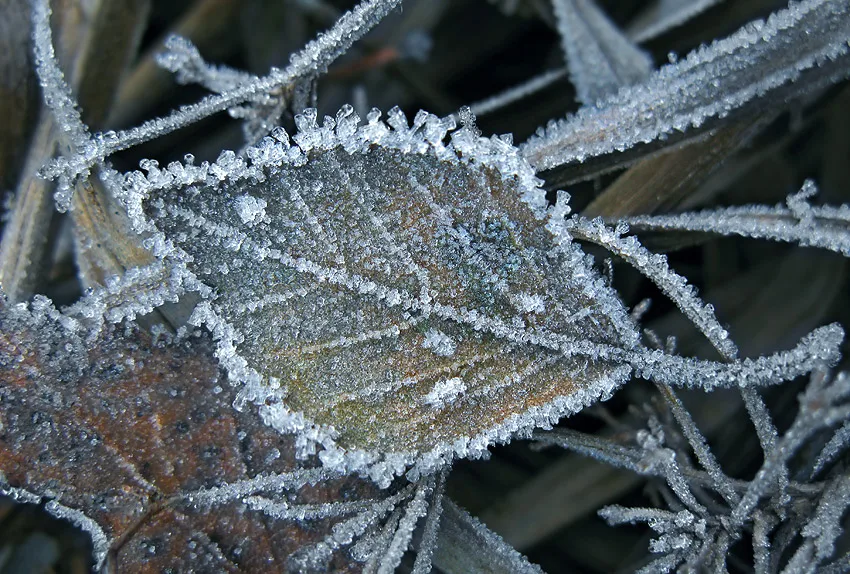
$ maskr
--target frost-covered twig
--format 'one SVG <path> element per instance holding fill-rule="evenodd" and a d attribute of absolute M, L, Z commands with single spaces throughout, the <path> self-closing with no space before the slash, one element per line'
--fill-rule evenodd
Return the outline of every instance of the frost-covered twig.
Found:
<path fill-rule="evenodd" d="M 565 67 L 548 71 L 534 77 L 523 83 L 508 89 L 493 96 L 469 105 L 469 107 L 473 114 L 477 116 L 482 116 L 507 106 L 548 87 L 567 75 L 567 69 Z"/>
<path fill-rule="evenodd" d="M 632 21 L 626 29 L 627 36 L 635 42 L 643 42 L 656 37 L 675 27 L 680 25 L 711 7 L 724 0 L 656 0 Z"/>
<path fill-rule="evenodd" d="M 816 511 L 811 517 L 808 523 L 802 530 L 801 534 L 805 540 L 789 561 L 784 572 L 793 572 L 809 570 L 834 555 L 836 542 L 843 531 L 842 519 L 850 503 L 850 475 L 844 474 L 838 476 L 831 481 L 820 500 Z"/>
<path fill-rule="evenodd" d="M 740 500 L 740 496 L 735 492 L 728 477 L 723 471 L 714 455 L 711 451 L 705 438 L 699 430 L 692 418 L 672 389 L 666 385 L 658 385 L 658 386 L 678 424 L 700 463 L 707 471 L 713 482 L 713 487 L 724 499 L 727 504 L 735 504 Z"/>
<path fill-rule="evenodd" d="M 565 221 L 565 230 L 573 236 L 593 242 L 606 248 L 624 259 L 653 281 L 685 314 L 706 336 L 712 344 L 726 360 L 733 360 L 737 354 L 737 349 L 726 330 L 721 326 L 715 316 L 711 305 L 703 303 L 692 286 L 681 276 L 672 271 L 668 266 L 666 256 L 651 253 L 633 237 L 623 237 L 629 228 L 621 224 L 614 229 L 607 228 L 600 219 L 589 220 L 576 216 Z"/>
<path fill-rule="evenodd" d="M 850 446 L 850 421 L 843 424 L 833 435 L 821 451 L 811 472 L 812 478 L 818 474 L 842 452 Z"/>
<path fill-rule="evenodd" d="M 500 537 L 467 512 L 445 497 L 443 503 L 443 518 L 434 559 L 434 564 L 442 570 L 452 572 L 481 572 L 486 565 L 487 571 L 517 574 L 544 574 L 539 566 L 531 563 Z"/>
<path fill-rule="evenodd" d="M 51 11 L 48 0 L 34 0 L 32 5 L 33 39 L 36 69 L 41 84 L 44 90 L 44 102 L 61 128 L 68 136 L 70 144 L 75 147 L 89 138 L 89 131 L 82 121 L 75 99 L 56 60 L 50 21 Z"/>
<path fill-rule="evenodd" d="M 658 465 L 651 474 L 662 473 L 678 499 L 669 502 L 672 511 L 614 506 L 603 509 L 599 514 L 611 523 L 646 522 L 659 536 L 651 542 L 650 549 L 670 559 L 655 563 L 669 570 L 682 563 L 707 565 L 713 568 L 725 567 L 726 557 L 733 542 L 749 529 L 753 531 L 753 547 L 756 572 L 777 572 L 780 558 L 797 534 L 802 534 L 803 540 L 785 566 L 785 572 L 813 572 L 812 568 L 830 558 L 835 550 L 835 542 L 841 531 L 841 520 L 850 501 L 850 481 L 846 474 L 839 474 L 827 483 L 797 483 L 776 479 L 789 475 L 789 467 L 795 453 L 821 429 L 835 424 L 850 415 L 850 407 L 846 403 L 850 390 L 850 377 L 844 372 L 831 378 L 821 371 L 813 376 L 801 401 L 800 412 L 789 429 L 766 454 L 762 467 L 752 481 L 718 480 L 714 475 L 723 475 L 712 456 L 706 461 L 699 453 L 703 439 L 687 436 L 699 432 L 687 416 L 682 427 L 703 466 L 709 465 L 710 484 L 699 481 L 687 461 L 671 458 L 666 465 Z M 557 431 L 551 437 L 541 433 L 537 438 L 591 454 L 602 452 L 602 458 L 632 465 L 637 456 L 625 447 L 611 449 L 595 437 L 589 441 L 572 431 Z M 720 493 L 728 505 L 708 512 L 693 505 L 691 490 L 683 491 L 677 483 L 676 473 L 686 479 L 691 487 L 698 486 Z M 650 458 L 659 460 L 665 449 L 660 445 L 661 433 L 656 430 L 638 432 L 639 442 Z M 681 425 L 683 411 L 676 401 L 669 403 Z M 808 499 L 805 504 L 793 503 L 801 497 Z M 606 451 L 615 453 L 613 459 Z M 769 497 L 770 503 L 761 502 Z"/>
<path fill-rule="evenodd" d="M 766 454 L 765 461 L 743 497 L 730 515 L 730 527 L 740 528 L 750 517 L 760 499 L 766 495 L 778 476 L 787 466 L 789 460 L 810 437 L 819 429 L 830 426 L 847 419 L 850 414 L 850 405 L 837 403 L 845 399 L 850 390 L 850 376 L 843 372 L 833 377 L 821 372 L 813 375 L 810 383 L 801 399 L 800 413 L 790 428 L 781 438 L 772 452 Z"/>
<path fill-rule="evenodd" d="M 321 72 L 401 2 L 401 0 L 364 0 L 361 4 L 341 17 L 332 28 L 307 44 L 302 51 L 292 56 L 289 65 L 283 70 L 273 70 L 269 75 L 221 94 L 209 96 L 194 104 L 184 106 L 166 116 L 147 121 L 140 125 L 117 133 L 96 134 L 92 140 L 75 142 L 83 148 L 79 154 L 58 160 L 42 169 L 45 177 L 64 177 L 69 180 L 73 180 L 93 165 L 114 153 L 162 136 L 198 121 L 209 116 L 291 84 L 301 78 Z"/>
<path fill-rule="evenodd" d="M 207 63 L 201 56 L 198 50 L 192 42 L 180 36 L 172 35 L 165 40 L 164 45 L 165 51 L 156 55 L 156 61 L 159 66 L 173 73 L 178 83 L 183 84 L 197 83 L 214 92 L 221 93 L 227 92 L 250 83 L 256 83 L 260 78 L 252 74 L 225 66 L 218 66 Z"/>
<path fill-rule="evenodd" d="M 204 488 L 181 495 L 180 498 L 189 504 L 201 506 L 218 506 L 260 492 L 276 492 L 280 493 L 297 489 L 305 485 L 326 481 L 340 476 L 322 468 L 296 470 L 288 473 L 264 474 L 248 479 L 213 487 Z"/>
<path fill-rule="evenodd" d="M 426 518 L 420 543 L 416 558 L 413 565 L 412 574 L 428 574 L 432 568 L 432 558 L 436 548 L 439 525 L 443 509 L 443 499 L 446 477 L 449 469 L 445 469 L 437 475 L 434 488 Z"/>
<path fill-rule="evenodd" d="M 670 215 L 638 216 L 617 220 L 626 222 L 632 231 L 691 231 L 765 239 L 798 244 L 802 246 L 826 249 L 850 257 L 850 206 L 844 205 L 837 207 L 826 206 L 820 207 L 809 205 L 806 200 L 817 192 L 814 182 L 808 179 L 799 192 L 788 197 L 787 206 L 743 206 Z"/>
<path fill-rule="evenodd" d="M 395 509 L 399 503 L 410 497 L 415 489 L 414 485 L 409 485 L 397 493 L 377 502 L 351 518 L 336 524 L 331 528 L 331 533 L 320 542 L 311 546 L 299 550 L 295 558 L 296 563 L 305 568 L 319 568 L 330 557 L 334 550 L 350 544 L 359 537 L 371 526 Z"/>

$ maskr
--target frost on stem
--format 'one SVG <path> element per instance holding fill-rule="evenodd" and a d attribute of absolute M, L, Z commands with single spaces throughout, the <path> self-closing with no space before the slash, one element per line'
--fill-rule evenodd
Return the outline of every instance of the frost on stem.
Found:
<path fill-rule="evenodd" d="M 607 53 L 614 61 L 609 72 L 600 75 L 611 80 L 608 85 L 611 89 L 601 92 L 602 96 L 610 95 L 631 81 L 617 81 L 612 70 L 625 66 L 624 77 L 644 79 L 652 69 L 651 62 L 630 42 L 643 42 L 652 39 L 674 27 L 680 25 L 721 0 L 660 0 L 635 19 L 624 34 L 613 28 L 604 16 L 591 18 L 597 25 L 598 31 L 591 30 L 590 22 L 568 22 L 562 37 L 566 42 L 572 24 L 579 24 L 579 33 L 590 33 L 590 48 L 575 44 L 575 40 L 568 40 L 577 48 L 572 57 L 577 58 L 581 71 L 579 75 L 593 66 L 592 61 L 581 61 L 582 54 L 605 58 Z M 544 72 L 504 91 L 470 105 L 471 109 L 478 117 L 515 103 L 552 85 L 569 73 L 578 85 L 576 73 L 568 66 Z M 580 2 L 573 0 L 554 0 L 555 8 L 563 4 L 574 14 L 579 7 L 586 12 L 591 11 L 598 14 L 599 10 L 588 1 Z M 597 81 L 592 77 L 587 79 L 587 87 Z M 637 70 L 628 70 L 630 64 L 637 66 Z M 594 105 L 597 101 L 593 99 L 587 102 Z M 593 69 L 589 73 L 596 74 L 599 70 Z M 564 55 L 571 58 L 569 49 Z"/>
<path fill-rule="evenodd" d="M 194 104 L 186 105 L 166 116 L 149 120 L 138 126 L 119 132 L 108 132 L 96 135 L 84 149 L 76 150 L 78 154 L 65 158 L 60 158 L 43 169 L 43 176 L 71 181 L 86 173 L 89 168 L 114 153 L 146 142 L 182 128 L 209 116 L 267 95 L 298 80 L 324 72 L 331 63 L 348 50 L 352 44 L 368 32 L 392 10 L 400 4 L 402 0 L 366 0 L 339 18 L 331 28 L 310 42 L 299 52 L 292 55 L 288 66 L 282 70 L 274 69 L 266 76 L 237 86 L 220 94 L 209 96 Z M 46 88 L 58 93 L 58 85 L 50 84 Z M 49 37 L 36 41 L 49 42 Z"/>
<path fill-rule="evenodd" d="M 36 70 L 42 87 L 44 103 L 52 114 L 61 131 L 65 134 L 70 148 L 75 152 L 81 153 L 89 149 L 91 138 L 87 127 L 83 123 L 73 95 L 58 64 L 54 50 L 50 20 L 51 12 L 48 0 L 33 0 L 32 5 L 33 39 Z M 55 197 L 57 206 L 60 211 L 65 211 L 70 207 L 73 192 L 71 182 L 67 175 L 63 174 L 59 177 L 59 184 Z"/>
<path fill-rule="evenodd" d="M 290 564 L 300 570 L 322 569 L 335 549 L 350 545 L 350 555 L 356 561 L 365 562 L 364 571 L 387 574 L 395 571 L 412 540 L 415 529 L 423 516 L 427 516 L 423 544 L 429 547 L 420 550 L 416 563 L 421 565 L 422 571 L 430 573 L 435 529 L 440 516 L 434 507 L 442 505 L 442 490 L 435 491 L 435 480 L 445 480 L 432 476 L 417 484 L 408 485 L 396 493 L 379 500 L 351 503 L 342 503 L 335 505 L 312 506 L 308 509 L 297 509 L 284 504 L 250 500 L 248 505 L 261 510 L 271 517 L 287 520 L 301 520 L 304 512 L 321 512 L 321 517 L 354 515 L 335 524 L 326 538 L 314 545 L 303 548 L 290 558 Z"/>
<path fill-rule="evenodd" d="M 541 433 L 537 438 L 594 456 L 614 465 L 635 470 L 664 477 L 678 500 L 671 502 L 671 510 L 610 506 L 599 512 L 611 524 L 646 522 L 658 535 L 650 544 L 650 551 L 663 555 L 644 570 L 668 572 L 678 567 L 722 569 L 726 567 L 726 556 L 733 542 L 751 529 L 756 572 L 777 571 L 785 555 L 784 572 L 814 571 L 833 557 L 836 541 L 841 532 L 841 521 L 850 503 L 850 482 L 841 470 L 825 482 L 805 483 L 788 481 L 787 476 L 804 476 L 806 472 L 795 472 L 802 457 L 795 456 L 821 432 L 845 420 L 850 413 L 847 401 L 850 391 L 846 372 L 830 377 L 821 372 L 813 375 L 805 393 L 801 396 L 799 413 L 791 426 L 765 454 L 764 462 L 754 478 L 748 481 L 732 480 L 722 472 L 713 457 L 705 457 L 705 439 L 682 411 L 675 415 L 687 440 L 706 472 L 693 468 L 687 458 L 664 457 L 670 450 L 660 446 L 664 431 L 641 431 L 637 433 L 638 449 L 569 431 L 560 431 L 550 434 Z M 725 503 L 721 506 L 695 506 L 692 492 L 703 492 L 707 490 L 716 492 Z M 797 540 L 781 540 L 781 530 L 773 531 L 778 524 L 802 526 Z M 646 466 L 646 461 L 659 459 L 659 454 L 666 464 Z M 676 400 L 668 403 L 675 410 L 681 411 Z M 790 542 L 795 542 L 793 554 L 787 552 Z M 677 432 L 668 427 L 665 432 Z"/>
<path fill-rule="evenodd" d="M 480 572 L 484 571 L 507 572 L 518 574 L 544 574 L 540 567 L 531 563 L 497 534 L 488 529 L 485 525 L 448 499 L 444 499 L 442 523 L 435 553 L 434 562 L 441 570 L 451 572 Z"/>
<path fill-rule="evenodd" d="M 626 32 L 628 37 L 635 42 L 644 42 L 680 25 L 709 8 L 724 0 L 655 0 L 629 24 Z"/>
<path fill-rule="evenodd" d="M 712 306 L 701 301 L 696 291 L 685 279 L 669 269 L 665 256 L 651 253 L 633 237 L 622 237 L 628 228 L 620 224 L 614 230 L 604 226 L 600 220 L 589 221 L 579 217 L 574 217 L 565 223 L 564 230 L 573 236 L 596 243 L 610 250 L 621 257 L 653 281 L 685 314 L 706 336 L 724 359 L 733 360 L 737 354 L 737 348 L 730 338 L 728 333 L 719 323 L 714 314 Z"/>

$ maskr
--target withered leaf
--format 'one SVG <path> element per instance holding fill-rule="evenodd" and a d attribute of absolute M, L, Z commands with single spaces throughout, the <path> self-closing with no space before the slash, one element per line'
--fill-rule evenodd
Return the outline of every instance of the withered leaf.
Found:
<path fill-rule="evenodd" d="M 208 492 L 254 480 L 254 488 L 243 488 L 244 494 L 266 494 L 275 490 L 273 476 L 298 470 L 292 437 L 282 436 L 249 414 L 232 409 L 234 391 L 224 381 L 207 338 L 165 342 L 132 328 L 118 327 L 104 331 L 95 340 L 84 340 L 80 325 L 56 312 L 45 299 L 37 298 L 31 310 L 22 305 L 0 307 L 0 488 L 26 501 L 47 501 L 47 509 L 86 528 L 93 535 L 95 555 L 113 571 L 154 572 L 172 571 L 279 572 L 294 567 L 290 560 L 299 549 L 322 541 L 339 518 L 282 522 L 247 506 L 238 496 L 229 502 L 222 496 L 219 504 L 199 503 Z M 369 482 L 351 477 L 326 481 L 291 491 L 285 501 L 292 505 L 354 501 L 377 496 L 378 490 Z M 340 550 L 325 567 L 333 571 L 359 571 L 361 566 Z"/>

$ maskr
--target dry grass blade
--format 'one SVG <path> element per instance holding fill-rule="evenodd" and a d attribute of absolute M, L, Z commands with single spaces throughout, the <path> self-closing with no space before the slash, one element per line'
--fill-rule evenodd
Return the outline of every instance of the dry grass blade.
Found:
<path fill-rule="evenodd" d="M 114 93 L 125 66 L 133 54 L 146 19 L 148 0 L 139 0 L 131 3 L 104 2 L 104 7 L 93 6 L 93 20 L 78 20 L 59 13 L 56 18 L 60 28 L 58 46 L 65 52 L 59 55 L 68 66 L 71 84 L 77 88 L 81 104 L 85 110 L 85 120 L 96 125 L 106 117 Z M 52 182 L 44 181 L 35 175 L 39 166 L 55 155 L 63 138 L 62 131 L 49 113 L 43 112 L 28 155 L 25 174 L 18 186 L 12 218 L 6 226 L 0 246 L 0 281 L 8 297 L 14 301 L 27 299 L 43 281 L 42 275 L 47 268 L 49 229 L 53 213 Z M 103 228 L 88 237 L 102 236 L 94 245 L 102 247 L 127 241 L 125 237 L 112 235 L 102 238 Z M 103 192 L 83 195 L 83 200 L 103 204 L 106 200 Z M 72 14 L 81 8 L 70 3 L 61 6 Z M 112 274 L 125 269 L 109 269 Z M 86 226 L 83 219 L 78 225 Z"/>
<path fill-rule="evenodd" d="M 773 118 L 772 114 L 747 118 L 707 134 L 705 138 L 685 145 L 678 149 L 666 150 L 654 156 L 640 161 L 620 176 L 585 208 L 583 215 L 589 218 L 601 217 L 614 219 L 628 215 L 647 214 L 674 209 L 693 194 L 695 190 L 733 154 L 737 152 Z"/>

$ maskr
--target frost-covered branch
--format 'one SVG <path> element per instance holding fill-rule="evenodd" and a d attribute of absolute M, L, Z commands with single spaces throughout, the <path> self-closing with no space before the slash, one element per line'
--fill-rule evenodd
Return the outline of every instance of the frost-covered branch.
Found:
<path fill-rule="evenodd" d="M 799 533 L 803 537 L 785 566 L 784 572 L 810 571 L 813 565 L 822 564 L 835 553 L 835 542 L 842 531 L 842 519 L 850 502 L 850 478 L 841 472 L 825 483 L 797 483 L 786 480 L 795 454 L 820 430 L 843 421 L 849 416 L 850 377 L 844 372 L 831 377 L 822 372 L 814 374 L 800 402 L 800 410 L 793 424 L 766 454 L 761 469 L 751 481 L 729 480 L 712 456 L 706 457 L 705 440 L 676 399 L 667 402 L 708 476 L 691 468 L 686 460 L 673 457 L 671 451 L 662 446 L 663 432 L 657 423 L 650 422 L 651 431 L 638 431 L 637 438 L 646 460 L 655 460 L 667 462 L 654 465 L 647 474 L 662 474 L 678 500 L 668 500 L 671 510 L 610 506 L 599 512 L 611 524 L 646 522 L 658 535 L 650 544 L 650 551 L 665 555 L 653 565 L 667 571 L 680 564 L 725 567 L 726 557 L 733 542 L 747 529 L 753 532 L 754 560 L 757 572 L 776 572 L 782 555 Z M 615 446 L 595 437 L 587 438 L 578 433 L 560 430 L 549 434 L 541 433 L 534 438 L 589 454 L 621 466 L 635 467 L 640 455 L 627 447 Z M 693 487 L 714 491 L 722 496 L 726 506 L 694 506 Z M 687 481 L 688 488 L 682 489 L 679 477 Z"/>
<path fill-rule="evenodd" d="M 682 24 L 711 7 L 724 0 L 656 0 L 631 22 L 626 31 L 627 36 L 635 42 L 643 42 L 656 37 Z"/>
<path fill-rule="evenodd" d="M 467 512 L 446 498 L 443 499 L 443 516 L 433 563 L 442 570 L 450 572 L 478 572 L 485 571 L 518 574 L 544 574 L 540 567 L 531 563 L 500 537 Z"/>
<path fill-rule="evenodd" d="M 694 287 L 688 284 L 685 279 L 670 269 L 665 256 L 652 253 L 644 247 L 633 237 L 623 237 L 629 228 L 620 224 L 614 229 L 607 228 L 600 219 L 590 220 L 576 216 L 565 221 L 565 230 L 573 236 L 590 241 L 608 249 L 631 264 L 660 288 L 704 334 L 725 360 L 733 360 L 737 354 L 737 348 L 727 332 L 720 324 L 714 314 L 713 306 L 702 302 L 698 296 Z"/>
<path fill-rule="evenodd" d="M 156 61 L 159 66 L 175 74 L 175 79 L 181 84 L 197 83 L 214 92 L 222 93 L 234 90 L 241 86 L 258 82 L 260 78 L 255 75 L 225 66 L 216 66 L 205 61 L 198 50 L 192 42 L 180 36 L 170 36 L 165 40 L 164 45 L 165 50 L 156 56 Z"/>

